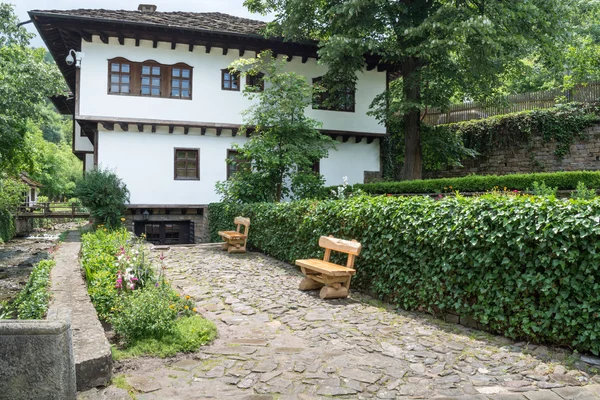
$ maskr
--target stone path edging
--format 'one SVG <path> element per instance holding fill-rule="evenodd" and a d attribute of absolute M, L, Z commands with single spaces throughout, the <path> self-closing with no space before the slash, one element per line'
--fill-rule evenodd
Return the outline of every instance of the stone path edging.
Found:
<path fill-rule="evenodd" d="M 80 236 L 79 232 L 71 231 L 54 255 L 56 265 L 51 272 L 51 285 L 52 299 L 49 312 L 62 308 L 67 308 L 71 310 L 71 326 L 73 334 L 73 346 L 76 368 L 77 391 L 83 390 L 106 384 L 110 381 L 112 374 L 112 358 L 110 345 L 87 292 L 87 287 L 79 264 Z"/>

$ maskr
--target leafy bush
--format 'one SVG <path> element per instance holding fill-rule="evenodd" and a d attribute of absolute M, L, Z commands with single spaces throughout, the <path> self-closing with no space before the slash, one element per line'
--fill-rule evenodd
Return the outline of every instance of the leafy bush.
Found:
<path fill-rule="evenodd" d="M 24 289 L 19 294 L 15 300 L 13 306 L 17 311 L 18 319 L 42 319 L 46 315 L 51 294 L 48 288 L 50 271 L 55 265 L 54 260 L 42 260 L 33 268 L 28 281 Z"/>
<path fill-rule="evenodd" d="M 85 272 L 86 279 L 88 283 L 92 281 L 95 274 L 101 271 L 108 271 L 115 277 L 119 267 L 115 264 L 117 256 L 122 248 L 127 245 L 130 235 L 127 231 L 123 229 L 114 231 L 102 229 L 99 229 L 94 232 L 84 234 L 82 238 L 82 253 L 81 262 Z"/>
<path fill-rule="evenodd" d="M 538 183 L 537 181 L 534 181 L 532 185 L 532 189 L 526 191 L 531 191 L 532 195 L 538 196 L 555 197 L 558 189 L 557 187 L 551 187 L 546 185 L 545 182 Z"/>
<path fill-rule="evenodd" d="M 41 195 L 36 198 L 37 203 L 48 203 L 49 201 L 49 197 L 44 195 Z"/>
<path fill-rule="evenodd" d="M 491 175 L 472 175 L 460 178 L 451 178 L 389 182 L 382 182 L 352 185 L 352 190 L 360 189 L 369 194 L 415 194 L 440 193 L 457 190 L 461 192 L 484 192 L 489 191 L 496 187 L 506 187 L 510 190 L 524 191 L 532 187 L 533 182 L 544 183 L 548 186 L 555 187 L 559 190 L 574 190 L 579 182 L 583 182 L 587 187 L 600 188 L 600 172 L 579 171 L 574 172 L 537 173 L 531 174 Z M 330 187 L 334 191 L 337 187 Z"/>
<path fill-rule="evenodd" d="M 11 213 L 19 205 L 24 201 L 24 194 L 27 190 L 27 186 L 16 180 L 8 178 L 2 178 L 0 175 L 0 244 L 11 239 L 15 236 L 16 231 L 14 218 Z"/>
<path fill-rule="evenodd" d="M 578 182 L 577 186 L 575 191 L 571 193 L 571 198 L 577 199 L 590 200 L 595 198 L 596 196 L 596 190 L 592 189 L 588 189 L 586 186 L 583 182 Z"/>
<path fill-rule="evenodd" d="M 90 210 L 90 215 L 93 217 L 95 224 L 110 227 L 117 227 L 121 226 L 121 218 L 124 214 L 125 210 L 125 204 L 129 202 L 129 192 L 126 186 L 118 176 L 114 172 L 104 169 L 99 169 L 86 173 L 84 178 L 78 184 L 75 190 L 75 195 L 80 199 L 82 204 Z"/>
<path fill-rule="evenodd" d="M 88 282 L 88 291 L 91 300 L 97 312 L 99 318 L 104 321 L 108 320 L 114 312 L 118 299 L 118 292 L 115 286 L 115 273 L 109 269 L 97 271 Z"/>
<path fill-rule="evenodd" d="M 13 314 L 13 312 L 12 308 L 9 304 L 8 301 L 0 301 L 0 320 L 7 319 L 11 319 Z"/>
<path fill-rule="evenodd" d="M 560 200 L 548 197 L 486 195 L 473 198 L 451 197 L 438 201 L 425 197 L 356 197 L 341 201 L 304 201 L 282 204 L 210 204 L 209 211 L 211 237 L 216 240 L 216 231 L 229 227 L 234 216 L 243 215 L 252 219 L 253 232 L 249 238 L 249 245 L 281 260 L 292 262 L 296 259 L 323 255 L 317 244 L 320 234 L 361 241 L 364 249 L 356 262 L 357 274 L 353 286 L 365 288 L 405 309 L 452 312 L 473 317 L 490 330 L 510 337 L 570 346 L 599 355 L 600 309 L 600 200 Z"/>
<path fill-rule="evenodd" d="M 16 234 L 16 230 L 14 218 L 10 212 L 6 210 L 0 209 L 0 244 L 9 240 L 13 238 Z"/>
<path fill-rule="evenodd" d="M 172 292 L 171 287 L 160 285 L 156 287 L 150 286 L 143 290 L 136 290 L 125 296 L 123 296 L 117 307 L 116 311 L 110 319 L 115 332 L 120 335 L 128 342 L 136 339 L 147 338 L 154 338 L 159 339 L 165 335 L 174 333 L 175 320 L 177 319 L 177 307 L 172 296 Z"/>

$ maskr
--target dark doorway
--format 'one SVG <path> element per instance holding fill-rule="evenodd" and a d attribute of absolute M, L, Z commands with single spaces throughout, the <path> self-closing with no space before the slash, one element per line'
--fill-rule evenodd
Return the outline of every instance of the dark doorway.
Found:
<path fill-rule="evenodd" d="M 166 245 L 175 244 L 189 244 L 194 243 L 194 225 L 192 221 L 148 221 L 146 222 L 135 222 L 134 229 L 136 235 L 140 236 L 143 232 L 146 236 L 146 240 L 154 244 Z"/>

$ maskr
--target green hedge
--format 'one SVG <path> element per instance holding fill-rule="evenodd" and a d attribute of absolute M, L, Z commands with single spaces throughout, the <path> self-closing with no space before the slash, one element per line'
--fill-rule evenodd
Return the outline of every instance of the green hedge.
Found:
<path fill-rule="evenodd" d="M 600 353 L 600 256 L 600 200 L 581 201 L 521 196 L 487 196 L 473 198 L 449 198 L 439 201 L 424 197 L 356 197 L 343 201 L 305 201 L 281 204 L 210 204 L 209 217 L 212 240 L 218 240 L 216 231 L 232 227 L 234 216 L 241 215 L 251 218 L 249 245 L 288 263 L 300 258 L 321 256 L 317 243 L 320 234 L 361 241 L 363 250 L 356 263 L 358 272 L 352 286 L 366 288 L 407 310 L 422 309 L 470 315 L 493 332 L 501 333 L 509 337 L 569 346 L 596 354 Z"/>
<path fill-rule="evenodd" d="M 50 271 L 55 265 L 55 261 L 51 260 L 42 260 L 33 268 L 28 281 L 24 289 L 20 292 L 13 305 L 14 308 L 17 312 L 19 319 L 41 319 L 45 317 L 48 307 L 51 295 L 49 290 L 50 280 Z"/>
<path fill-rule="evenodd" d="M 0 209 L 0 243 L 5 242 L 11 239 L 15 236 L 15 224 L 14 217 L 8 211 Z"/>
<path fill-rule="evenodd" d="M 442 193 L 455 191 L 464 192 L 482 192 L 491 191 L 496 187 L 501 190 L 505 187 L 510 191 L 514 190 L 523 191 L 531 189 L 535 180 L 539 183 L 545 182 L 547 186 L 556 187 L 560 190 L 572 190 L 576 189 L 578 182 L 583 182 L 587 188 L 600 189 L 600 171 L 579 171 L 575 172 L 565 172 L 500 175 L 474 175 L 458 178 L 446 178 L 438 179 L 372 183 L 366 184 L 358 184 L 348 187 L 350 191 L 360 189 L 369 194 L 410 194 Z M 335 187 L 330 187 L 329 191 Z"/>

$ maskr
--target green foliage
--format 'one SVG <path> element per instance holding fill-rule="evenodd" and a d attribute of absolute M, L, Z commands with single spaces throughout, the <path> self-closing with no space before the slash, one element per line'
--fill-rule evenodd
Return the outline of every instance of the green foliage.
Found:
<path fill-rule="evenodd" d="M 26 285 L 16 298 L 13 305 L 18 314 L 18 319 L 40 319 L 44 318 L 47 311 L 51 294 L 49 290 L 49 286 L 50 282 L 49 278 L 51 269 L 55 266 L 54 260 L 41 260 L 33 269 Z"/>
<path fill-rule="evenodd" d="M 334 148 L 334 142 L 330 137 L 320 134 L 317 128 L 319 123 L 305 115 L 305 109 L 311 105 L 312 89 L 304 77 L 293 72 L 285 72 L 286 61 L 279 62 L 273 59 L 270 52 L 263 52 L 253 59 L 239 59 L 230 66 L 243 76 L 263 77 L 264 91 L 256 91 L 254 87 L 248 85 L 244 90 L 244 96 L 254 101 L 252 106 L 244 112 L 244 124 L 242 131 L 254 126 L 255 131 L 248 142 L 242 147 L 234 146 L 239 152 L 240 159 L 247 160 L 247 166 L 238 170 L 231 179 L 217 184 L 215 189 L 222 197 L 224 201 L 249 202 L 263 201 L 278 202 L 287 197 L 296 198 L 310 195 L 318 190 L 323 181 L 321 176 L 310 170 L 314 162 L 326 157 L 329 149 Z"/>
<path fill-rule="evenodd" d="M 575 199 L 586 200 L 590 200 L 595 198 L 596 196 L 596 190 L 594 189 L 588 189 L 585 184 L 584 182 L 579 181 L 577 184 L 576 190 L 571 193 L 571 198 Z"/>
<path fill-rule="evenodd" d="M 118 360 L 127 358 L 143 356 L 168 357 L 174 356 L 178 353 L 196 352 L 202 346 L 212 341 L 216 336 L 216 327 L 213 322 L 202 318 L 196 315 L 191 317 L 184 317 L 175 321 L 174 332 L 170 335 L 164 337 L 159 340 L 152 338 L 147 338 L 135 340 L 124 350 L 113 348 L 113 359 Z"/>
<path fill-rule="evenodd" d="M 126 246 L 130 236 L 126 230 L 110 230 L 99 228 L 95 231 L 82 235 L 81 265 L 83 266 L 87 282 L 91 282 L 95 275 L 101 271 L 109 271 L 115 278 L 119 267 L 116 265 L 117 257 L 122 247 Z"/>
<path fill-rule="evenodd" d="M 251 246 L 283 261 L 292 262 L 296 259 L 322 256 L 317 242 L 320 234 L 361 241 L 363 249 L 355 264 L 357 271 L 354 287 L 368 289 L 407 310 L 423 309 L 435 313 L 443 311 L 472 316 L 491 331 L 510 337 L 567 346 L 599 355 L 600 309 L 600 240 L 600 201 L 562 200 L 547 197 L 487 195 L 473 198 L 447 198 L 437 201 L 427 197 L 356 197 L 341 201 L 303 201 L 281 204 L 210 204 L 209 211 L 211 236 L 216 240 L 216 231 L 228 227 L 236 214 L 251 218 L 253 229 L 248 241 Z"/>
<path fill-rule="evenodd" d="M 13 310 L 11 306 L 9 305 L 8 301 L 0 301 L 0 320 L 7 319 L 12 319 L 13 315 Z"/>
<path fill-rule="evenodd" d="M 532 184 L 532 189 L 526 191 L 531 191 L 531 193 L 535 196 L 555 197 L 558 189 L 559 188 L 555 187 L 547 186 L 545 182 L 540 183 L 536 181 L 535 180 Z"/>
<path fill-rule="evenodd" d="M 117 310 L 110 319 L 112 325 L 115 332 L 123 337 L 128 343 L 134 340 L 144 338 L 154 338 L 159 339 L 163 336 L 173 334 L 175 330 L 175 321 L 177 317 L 177 311 L 172 296 L 172 291 L 170 287 L 161 285 L 157 287 L 152 285 L 143 290 L 136 290 L 125 296 L 120 299 Z"/>
<path fill-rule="evenodd" d="M 24 201 L 24 197 L 28 187 L 16 179 L 4 178 L 0 175 L 0 243 L 10 240 L 15 236 L 15 223 L 13 215 L 11 213 L 14 209 Z"/>
<path fill-rule="evenodd" d="M 129 202 L 129 192 L 126 186 L 118 176 L 113 172 L 107 169 L 98 168 L 97 170 L 87 172 L 84 178 L 78 184 L 75 190 L 75 196 L 79 198 L 84 206 L 90 210 L 90 214 L 93 219 L 95 224 L 104 225 L 110 228 L 115 228 L 121 226 L 121 219 L 126 209 L 125 204 Z"/>
<path fill-rule="evenodd" d="M 556 143 L 555 156 L 561 160 L 576 140 L 585 138 L 584 129 L 600 121 L 600 109 L 598 103 L 568 103 L 550 109 L 527 111 L 477 120 L 438 126 L 433 130 L 445 134 L 452 132 L 461 136 L 466 147 L 473 150 L 482 155 L 489 155 L 498 150 L 517 147 L 523 145 L 532 146 L 533 137 L 542 137 L 543 141 Z"/>
<path fill-rule="evenodd" d="M 104 321 L 108 321 L 109 319 L 115 312 L 118 300 L 118 292 L 115 286 L 115 280 L 116 272 L 112 272 L 110 268 L 96 272 L 88 282 L 88 292 L 96 310 L 99 318 Z"/>
<path fill-rule="evenodd" d="M 357 184 L 352 186 L 352 191 L 360 189 L 369 194 L 423 194 L 440 193 L 456 191 L 463 192 L 486 192 L 491 190 L 495 187 L 505 188 L 511 190 L 525 191 L 532 187 L 534 182 L 544 183 L 548 186 L 555 187 L 559 190 L 575 190 L 579 181 L 592 188 L 600 188 L 600 172 L 579 171 L 577 172 L 537 173 L 529 174 L 491 175 L 471 175 L 464 177 L 392 182 L 381 182 L 365 184 Z"/>

